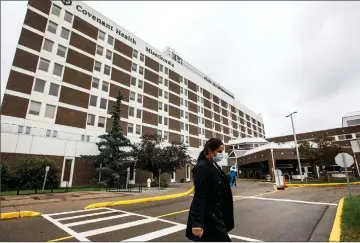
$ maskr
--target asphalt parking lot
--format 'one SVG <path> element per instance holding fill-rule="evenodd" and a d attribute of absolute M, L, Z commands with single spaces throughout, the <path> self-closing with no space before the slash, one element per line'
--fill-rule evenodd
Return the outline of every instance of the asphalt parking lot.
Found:
<path fill-rule="evenodd" d="M 188 241 L 185 237 L 185 229 L 192 196 L 155 202 L 89 210 L 80 210 L 43 215 L 39 217 L 0 221 L 0 241 L 53 241 L 60 242 L 71 241 L 75 242 L 80 241 Z M 235 229 L 230 233 L 233 241 L 328 241 L 339 198 L 347 196 L 347 187 L 314 187 L 292 188 L 282 191 L 275 192 L 272 185 L 253 182 L 239 182 L 238 187 L 233 190 L 234 197 Z M 353 194 L 360 194 L 360 186 L 352 186 Z"/>

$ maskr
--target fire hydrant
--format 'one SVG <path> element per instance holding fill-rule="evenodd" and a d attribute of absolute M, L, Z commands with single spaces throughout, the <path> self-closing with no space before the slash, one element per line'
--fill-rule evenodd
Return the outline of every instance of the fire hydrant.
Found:
<path fill-rule="evenodd" d="M 150 188 L 151 186 L 151 179 L 149 177 L 147 180 L 147 187 Z"/>

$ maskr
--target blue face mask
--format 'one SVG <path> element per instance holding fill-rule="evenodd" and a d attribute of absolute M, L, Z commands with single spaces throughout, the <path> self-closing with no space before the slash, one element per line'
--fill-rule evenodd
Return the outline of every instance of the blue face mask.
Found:
<path fill-rule="evenodd" d="M 214 162 L 220 162 L 223 158 L 223 154 L 221 153 L 217 153 L 215 157 L 213 158 Z"/>

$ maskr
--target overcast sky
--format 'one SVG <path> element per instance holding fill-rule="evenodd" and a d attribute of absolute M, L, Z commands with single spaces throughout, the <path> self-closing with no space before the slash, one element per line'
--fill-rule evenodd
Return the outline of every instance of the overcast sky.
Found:
<path fill-rule="evenodd" d="M 233 92 L 239 101 L 263 117 L 267 137 L 286 135 L 292 132 L 290 119 L 284 116 L 295 110 L 299 112 L 294 116 L 296 132 L 305 132 L 341 126 L 341 117 L 348 112 L 360 110 L 360 2 L 220 2 L 162 2 L 84 1 L 89 5 L 161 51 L 168 45 L 175 49 L 181 57 Z M 27 1 L 17 2 L 1 2 L 1 98 L 4 92 L 26 10 Z"/>

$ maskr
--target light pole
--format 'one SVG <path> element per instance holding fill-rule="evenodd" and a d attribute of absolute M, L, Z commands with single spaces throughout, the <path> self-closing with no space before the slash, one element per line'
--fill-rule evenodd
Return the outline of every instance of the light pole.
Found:
<path fill-rule="evenodd" d="M 302 171 L 300 159 L 298 148 L 297 142 L 295 129 L 293 119 L 293 114 L 295 114 L 298 112 L 296 111 L 294 112 L 293 112 L 286 116 L 284 117 L 290 117 L 291 119 L 292 127 L 294 136 L 294 140 L 295 144 L 297 157 L 299 169 L 301 180 L 302 182 L 303 180 Z"/>

